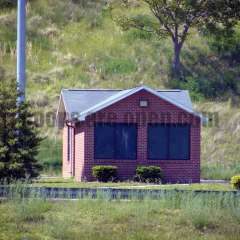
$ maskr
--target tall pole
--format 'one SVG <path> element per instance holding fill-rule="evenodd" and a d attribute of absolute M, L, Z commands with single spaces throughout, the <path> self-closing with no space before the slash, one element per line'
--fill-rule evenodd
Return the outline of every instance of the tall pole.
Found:
<path fill-rule="evenodd" d="M 26 57 L 25 55 L 26 41 L 25 37 L 26 31 L 25 21 L 26 17 L 25 0 L 18 0 L 18 5 L 17 24 L 17 78 L 18 90 L 20 94 L 18 101 L 19 105 L 25 101 L 25 84 L 26 78 L 25 67 Z"/>

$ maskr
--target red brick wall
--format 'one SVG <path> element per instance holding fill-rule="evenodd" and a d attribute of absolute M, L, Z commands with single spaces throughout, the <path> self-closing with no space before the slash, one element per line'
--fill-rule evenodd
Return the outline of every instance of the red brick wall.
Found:
<path fill-rule="evenodd" d="M 68 178 L 72 176 L 71 163 L 72 162 L 68 161 L 68 141 L 67 143 L 68 139 L 68 128 L 66 125 L 63 129 L 63 143 L 62 160 L 62 175 L 64 178 Z"/>
<path fill-rule="evenodd" d="M 79 125 L 81 126 L 76 127 L 75 134 L 75 172 L 75 179 L 78 181 L 84 181 L 85 179 L 84 172 L 84 168 L 85 160 L 84 162 L 85 152 L 85 144 L 84 146 L 85 140 L 84 142 L 85 134 L 83 125 Z"/>
<path fill-rule="evenodd" d="M 95 165 L 113 165 L 117 166 L 120 179 L 131 179 L 135 173 L 136 166 L 140 164 L 145 165 L 153 165 L 160 166 L 163 170 L 167 182 L 200 182 L 200 119 L 189 114 L 172 104 L 167 102 L 152 94 L 144 90 L 141 91 L 122 100 L 110 106 L 87 118 L 85 122 L 80 124 L 76 129 L 76 144 L 75 153 L 76 165 L 75 169 L 76 179 L 79 181 L 85 179 L 90 181 L 94 180 L 92 173 L 92 167 Z M 134 117 L 131 122 L 137 123 L 138 129 L 137 160 L 94 159 L 94 122 L 109 122 L 110 117 L 112 122 L 122 123 L 126 121 L 125 114 L 130 113 L 137 116 L 140 113 L 150 116 L 153 112 L 158 114 L 163 113 L 169 113 L 171 118 L 166 121 L 170 123 L 188 123 L 192 124 L 191 129 L 191 133 L 190 160 L 147 160 L 147 122 L 156 122 L 161 123 L 164 119 L 159 118 L 154 121 L 150 119 L 146 119 L 143 121 L 138 117 Z M 139 99 L 147 99 L 149 103 L 149 107 L 143 108 L 139 107 Z M 180 114 L 184 115 L 183 119 L 178 118 Z"/>

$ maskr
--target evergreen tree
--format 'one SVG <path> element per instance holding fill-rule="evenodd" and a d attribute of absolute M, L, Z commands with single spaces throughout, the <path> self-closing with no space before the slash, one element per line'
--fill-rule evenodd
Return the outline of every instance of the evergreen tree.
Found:
<path fill-rule="evenodd" d="M 0 180 L 4 179 L 8 180 L 17 179 L 33 178 L 38 176 L 42 166 L 37 161 L 36 156 L 38 152 L 38 146 L 41 140 L 41 139 L 38 135 L 37 127 L 33 120 L 33 115 L 30 110 L 28 103 L 24 103 L 18 106 L 16 99 L 20 96 L 16 88 L 16 81 L 13 79 L 10 80 L 2 79 L 0 81 Z"/>

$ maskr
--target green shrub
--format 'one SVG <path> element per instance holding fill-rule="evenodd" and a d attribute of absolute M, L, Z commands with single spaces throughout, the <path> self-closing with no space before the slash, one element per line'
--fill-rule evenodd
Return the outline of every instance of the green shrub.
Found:
<path fill-rule="evenodd" d="M 136 174 L 134 178 L 137 181 L 143 182 L 160 183 L 162 181 L 163 177 L 162 171 L 160 167 L 154 166 L 138 166 L 136 170 Z"/>
<path fill-rule="evenodd" d="M 95 178 L 99 181 L 102 182 L 115 181 L 117 177 L 117 167 L 113 166 L 103 165 L 99 165 L 101 166 L 94 166 L 92 169 L 92 173 Z"/>
<path fill-rule="evenodd" d="M 233 187 L 234 188 L 238 190 L 240 190 L 240 175 L 235 175 L 237 176 L 233 176 L 231 179 L 231 183 Z"/>

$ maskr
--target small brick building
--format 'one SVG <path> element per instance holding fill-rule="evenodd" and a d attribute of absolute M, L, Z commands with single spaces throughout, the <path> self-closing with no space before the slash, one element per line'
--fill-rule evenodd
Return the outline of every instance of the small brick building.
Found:
<path fill-rule="evenodd" d="M 62 172 L 64 178 L 73 177 L 78 181 L 91 181 L 95 180 L 92 174 L 92 167 L 96 165 L 113 165 L 118 167 L 118 175 L 120 180 L 130 179 L 134 176 L 137 165 L 156 165 L 162 168 L 166 182 L 179 183 L 193 182 L 195 183 L 200 181 L 200 141 L 201 115 L 197 113 L 193 110 L 188 91 L 180 90 L 154 90 L 145 86 L 141 86 L 132 89 L 122 90 L 109 90 L 99 89 L 95 90 L 67 89 L 62 90 L 61 93 L 57 115 L 57 121 L 58 127 L 63 129 L 63 163 Z"/>

